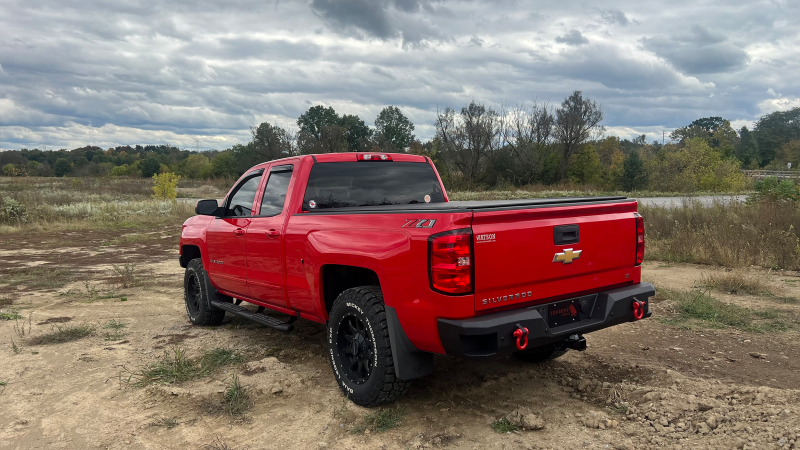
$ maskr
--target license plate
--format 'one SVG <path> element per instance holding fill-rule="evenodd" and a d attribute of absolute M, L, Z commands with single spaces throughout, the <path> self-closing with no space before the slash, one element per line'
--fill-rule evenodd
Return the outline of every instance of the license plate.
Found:
<path fill-rule="evenodd" d="M 560 302 L 549 305 L 547 310 L 548 318 L 548 325 L 552 328 L 580 321 L 580 308 L 579 299 L 573 299 Z"/>

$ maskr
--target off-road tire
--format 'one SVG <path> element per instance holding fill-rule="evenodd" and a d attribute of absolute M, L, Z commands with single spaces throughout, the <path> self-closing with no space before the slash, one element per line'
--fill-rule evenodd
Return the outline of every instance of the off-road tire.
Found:
<path fill-rule="evenodd" d="M 567 353 L 569 349 L 559 349 L 549 348 L 545 349 L 539 348 L 533 348 L 520 351 L 514 353 L 515 356 L 525 361 L 533 363 L 541 363 L 552 360 L 562 356 Z"/>
<path fill-rule="evenodd" d="M 184 279 L 184 297 L 187 314 L 192 324 L 196 325 L 213 326 L 221 325 L 225 315 L 225 311 L 215 307 L 210 304 L 210 298 L 217 293 L 208 292 L 212 288 L 206 272 L 204 269 L 201 258 L 195 258 L 188 263 L 186 267 Z"/>
<path fill-rule="evenodd" d="M 390 342 L 389 332 L 382 294 L 380 286 L 366 286 L 348 289 L 341 293 L 334 303 L 329 316 L 327 334 L 329 358 L 337 383 L 344 394 L 358 405 L 370 407 L 392 402 L 404 394 L 411 385 L 411 381 L 403 381 L 396 377 Z M 340 325 L 344 331 L 345 324 L 354 319 L 362 321 L 365 326 L 363 331 L 371 333 L 371 368 L 367 378 L 359 383 L 351 378 L 344 364 L 347 357 L 339 348 Z"/>

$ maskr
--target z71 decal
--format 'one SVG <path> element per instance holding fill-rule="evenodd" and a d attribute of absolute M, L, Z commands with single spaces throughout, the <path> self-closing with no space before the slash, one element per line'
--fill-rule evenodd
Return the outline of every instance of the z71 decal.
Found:
<path fill-rule="evenodd" d="M 434 224 L 436 223 L 436 219 L 406 219 L 405 224 L 401 227 L 424 228 L 433 228 Z"/>

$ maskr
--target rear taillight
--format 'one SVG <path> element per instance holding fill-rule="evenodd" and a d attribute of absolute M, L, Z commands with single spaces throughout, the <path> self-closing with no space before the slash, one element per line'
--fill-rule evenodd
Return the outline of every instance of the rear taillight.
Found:
<path fill-rule="evenodd" d="M 357 155 L 357 161 L 392 161 L 391 155 L 381 154 L 361 154 L 361 153 Z"/>
<path fill-rule="evenodd" d="M 636 226 L 636 256 L 635 265 L 641 265 L 643 261 L 645 248 L 645 233 L 643 217 L 639 213 L 634 213 L 635 220 Z"/>
<path fill-rule="evenodd" d="M 447 294 L 467 294 L 473 291 L 472 278 L 472 234 L 470 230 L 457 230 L 431 236 L 428 241 L 429 276 L 431 288 L 435 291 Z"/>

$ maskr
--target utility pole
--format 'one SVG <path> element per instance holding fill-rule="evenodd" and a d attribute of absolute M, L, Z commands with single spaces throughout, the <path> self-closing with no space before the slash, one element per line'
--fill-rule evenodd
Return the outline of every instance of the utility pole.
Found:
<path fill-rule="evenodd" d="M 200 153 L 199 152 L 199 139 L 195 137 L 194 139 L 196 146 L 196 152 Z"/>
<path fill-rule="evenodd" d="M 662 146 L 664 145 L 665 139 L 665 130 L 662 130 Z"/>

